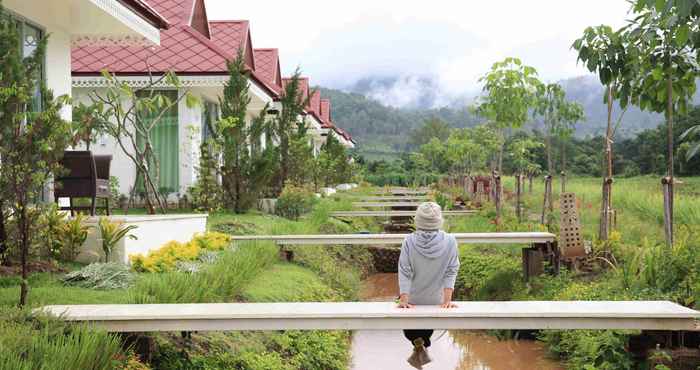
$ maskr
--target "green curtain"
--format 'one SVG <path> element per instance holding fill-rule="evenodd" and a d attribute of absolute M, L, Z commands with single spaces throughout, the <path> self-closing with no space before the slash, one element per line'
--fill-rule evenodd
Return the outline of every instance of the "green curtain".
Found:
<path fill-rule="evenodd" d="M 159 192 L 168 194 L 179 192 L 179 157 L 178 110 L 176 105 L 165 114 L 151 132 L 151 142 L 153 146 L 154 152 L 160 168 L 160 174 L 158 186 Z M 177 100 L 177 91 L 173 90 L 164 90 L 155 92 L 165 96 L 172 101 Z M 139 179 L 139 189 L 143 189 L 142 179 Z M 146 116 L 146 120 L 155 118 Z M 153 171 L 155 166 L 149 166 Z"/>

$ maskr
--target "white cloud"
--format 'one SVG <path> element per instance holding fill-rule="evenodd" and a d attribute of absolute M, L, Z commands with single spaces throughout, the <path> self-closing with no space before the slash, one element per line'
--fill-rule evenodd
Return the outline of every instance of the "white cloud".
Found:
<path fill-rule="evenodd" d="M 477 78 L 487 71 L 492 63 L 507 56 L 516 56 L 538 69 L 542 78 L 549 81 L 585 74 L 586 70 L 576 64 L 576 55 L 569 49 L 573 40 L 581 35 L 585 27 L 606 24 L 618 27 L 624 24 L 629 6 L 626 0 L 502 0 L 476 1 L 436 0 L 427 1 L 405 0 L 370 0 L 336 1 L 304 0 L 298 2 L 275 0 L 265 2 L 221 0 L 206 0 L 210 19 L 250 19 L 252 28 L 253 42 L 256 47 L 276 47 L 280 49 L 284 72 L 289 73 L 298 65 L 312 78 L 312 83 L 335 87 L 347 86 L 364 77 L 376 75 L 415 76 L 434 76 L 446 95 L 478 91 Z"/>

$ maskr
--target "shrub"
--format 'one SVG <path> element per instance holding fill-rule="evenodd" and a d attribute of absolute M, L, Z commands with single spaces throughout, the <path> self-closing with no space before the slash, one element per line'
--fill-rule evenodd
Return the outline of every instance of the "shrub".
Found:
<path fill-rule="evenodd" d="M 103 331 L 95 330 L 82 325 L 70 325 L 44 317 L 32 318 L 30 311 L 23 311 L 15 309 L 0 309 L 0 369 L 15 370 L 54 369 L 61 370 L 84 369 L 92 369 L 97 370 L 104 369 L 123 368 L 118 360 L 122 355 L 121 343 L 118 338 Z"/>
<path fill-rule="evenodd" d="M 302 215 L 310 212 L 318 200 L 313 192 L 308 188 L 287 184 L 278 199 L 275 209 L 277 215 L 293 220 L 298 220 Z"/>
<path fill-rule="evenodd" d="M 208 233 L 197 235 L 190 241 L 186 243 L 181 243 L 174 241 L 169 242 L 159 249 L 149 252 L 147 256 L 139 255 L 131 255 L 130 259 L 132 266 L 136 271 L 143 272 L 167 272 L 176 270 L 178 263 L 198 260 L 201 256 L 207 252 L 215 252 L 222 251 L 230 245 L 230 236 L 217 232 L 208 232 Z"/>
<path fill-rule="evenodd" d="M 65 223 L 62 230 L 62 236 L 64 244 L 63 251 L 64 258 L 69 261 L 73 261 L 79 253 L 81 247 L 87 238 L 90 227 L 85 224 L 85 216 L 79 212 L 77 215 Z"/>
<path fill-rule="evenodd" d="M 46 209 L 41 216 L 40 221 L 41 238 L 44 243 L 46 250 L 42 252 L 48 257 L 53 258 L 57 258 L 61 255 L 64 243 L 61 237 L 62 231 L 64 230 L 66 221 L 66 214 L 59 211 L 57 206 L 52 204 L 46 208 Z"/>
<path fill-rule="evenodd" d="M 483 254 L 475 250 L 462 249 L 460 257 L 461 264 L 455 288 L 455 296 L 460 299 L 481 300 L 509 300 L 522 284 L 521 267 L 518 259 L 504 253 L 494 254 Z"/>
<path fill-rule="evenodd" d="M 264 268 L 273 264 L 278 259 L 278 249 L 274 243 L 246 243 L 233 250 L 223 252 L 213 265 L 206 265 L 198 272 L 193 274 L 181 272 L 169 272 L 161 274 L 148 274 L 139 279 L 131 293 L 130 301 L 134 303 L 192 303 L 215 302 L 228 302 L 240 294 L 241 288 Z"/>
<path fill-rule="evenodd" d="M 134 280 L 134 275 L 127 266 L 120 263 L 93 263 L 79 270 L 67 274 L 63 279 L 65 284 L 92 289 L 120 289 L 127 288 Z"/>

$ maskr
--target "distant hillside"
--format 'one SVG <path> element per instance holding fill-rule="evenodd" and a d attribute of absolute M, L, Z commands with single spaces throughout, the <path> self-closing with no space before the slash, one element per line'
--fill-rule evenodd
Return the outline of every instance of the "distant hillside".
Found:
<path fill-rule="evenodd" d="M 462 103 L 453 103 L 441 109 L 418 108 L 416 104 L 412 104 L 407 108 L 399 108 L 387 106 L 372 98 L 378 96 L 374 87 L 380 85 L 384 89 L 390 89 L 391 79 L 383 78 L 376 81 L 364 79 L 352 87 L 353 92 L 347 92 L 331 89 L 321 88 L 322 94 L 332 100 L 334 121 L 358 139 L 360 152 L 368 154 L 372 157 L 395 156 L 397 152 L 405 151 L 409 133 L 429 118 L 438 117 L 454 127 L 470 127 L 479 123 L 478 119 L 471 114 L 467 105 L 474 100 L 457 99 Z M 577 136 L 597 135 L 604 132 L 607 120 L 607 107 L 603 102 L 603 87 L 595 77 L 588 76 L 564 80 L 560 82 L 565 89 L 568 98 L 582 104 L 586 113 L 587 120 L 578 126 Z M 630 107 L 625 114 L 619 133 L 623 136 L 631 136 L 640 131 L 657 126 L 663 120 L 661 115 L 641 111 L 635 107 Z M 435 83 L 421 79 L 421 89 L 437 88 Z M 425 91 L 424 96 L 438 96 L 439 94 Z M 614 118 L 621 111 L 616 106 Z M 540 123 L 534 122 L 535 127 L 541 127 Z M 369 89 L 362 93 L 363 88 Z"/>

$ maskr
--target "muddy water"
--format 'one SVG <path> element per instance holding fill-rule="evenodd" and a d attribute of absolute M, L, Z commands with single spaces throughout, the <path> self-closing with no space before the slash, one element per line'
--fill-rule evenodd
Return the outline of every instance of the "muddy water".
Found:
<path fill-rule="evenodd" d="M 433 362 L 423 368 L 427 370 L 433 369 L 438 370 L 562 370 L 563 366 L 545 358 L 545 350 L 539 343 L 525 340 L 518 341 L 514 340 L 501 341 L 479 332 L 459 331 L 436 331 L 433 336 L 430 351 Z M 404 338 L 401 331 L 358 331 L 354 333 L 352 346 L 353 370 L 414 370 L 405 362 L 412 350 L 410 343 Z M 368 301 L 387 301 L 394 300 L 398 294 L 397 274 L 375 274 L 365 281 L 361 294 L 362 299 Z"/>

